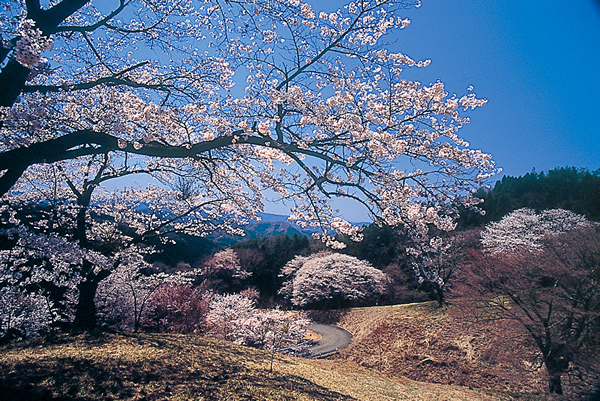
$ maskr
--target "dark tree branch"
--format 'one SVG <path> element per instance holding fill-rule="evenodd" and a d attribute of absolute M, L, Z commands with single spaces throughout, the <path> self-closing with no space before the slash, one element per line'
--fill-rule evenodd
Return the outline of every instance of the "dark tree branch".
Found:
<path fill-rule="evenodd" d="M 26 3 L 28 12 L 27 16 L 35 21 L 36 21 L 36 26 L 42 31 L 44 35 L 48 36 L 57 32 L 58 26 L 67 18 L 89 2 L 89 0 L 64 0 L 47 10 L 41 9 L 39 0 L 27 0 Z"/>
<path fill-rule="evenodd" d="M 26 0 L 27 12 L 27 17 L 36 22 L 36 27 L 40 29 L 46 37 L 56 32 L 57 27 L 69 16 L 86 4 L 90 0 L 64 0 L 47 10 L 41 9 L 39 0 Z M 9 60 L 5 67 L 0 71 L 0 107 L 11 107 L 22 92 L 25 87 L 26 82 L 32 69 L 25 67 L 13 60 Z M 3 125 L 0 120 L 0 127 Z"/>

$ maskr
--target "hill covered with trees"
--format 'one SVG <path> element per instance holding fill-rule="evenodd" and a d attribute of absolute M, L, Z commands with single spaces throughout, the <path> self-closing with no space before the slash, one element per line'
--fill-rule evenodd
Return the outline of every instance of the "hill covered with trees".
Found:
<path fill-rule="evenodd" d="M 531 172 L 519 177 L 506 176 L 496 183 L 492 189 L 481 189 L 474 195 L 484 201 L 478 206 L 485 212 L 485 216 L 462 208 L 459 223 L 460 228 L 466 228 L 482 226 L 491 221 L 497 221 L 510 212 L 522 208 L 530 208 L 538 211 L 552 209 L 566 209 L 585 216 L 592 221 L 600 221 L 600 170 L 590 171 L 584 168 L 562 167 L 545 172 Z"/>

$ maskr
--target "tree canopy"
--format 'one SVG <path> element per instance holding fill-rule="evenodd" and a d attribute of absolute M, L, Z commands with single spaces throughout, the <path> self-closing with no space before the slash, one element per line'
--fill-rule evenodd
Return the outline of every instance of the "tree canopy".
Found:
<path fill-rule="evenodd" d="M 324 308 L 329 307 L 344 307 L 365 300 L 371 300 L 384 292 L 387 279 L 384 273 L 373 267 L 367 262 L 354 257 L 337 253 L 322 252 L 306 257 L 298 256 L 284 266 L 281 273 L 286 280 L 283 284 L 280 293 L 291 301 L 293 305 L 300 307 Z"/>
<path fill-rule="evenodd" d="M 426 218 L 442 226 L 449 225 L 445 218 L 446 201 L 495 171 L 490 156 L 469 148 L 456 132 L 468 119 L 459 115 L 459 108 L 473 108 L 485 104 L 472 93 L 459 97 L 446 93 L 441 82 L 425 85 L 403 79 L 401 73 L 404 68 L 429 64 L 388 50 L 384 42 L 387 31 L 404 28 L 410 23 L 400 12 L 413 3 L 406 1 L 353 2 L 338 11 L 317 13 L 309 3 L 269 1 L 194 2 L 124 1 L 100 7 L 89 1 L 65 0 L 44 8 L 36 1 L 5 3 L 2 19 L 3 65 L 0 75 L 2 116 L 0 166 L 0 193 L 7 193 L 31 166 L 76 159 L 87 160 L 106 154 L 148 173 L 165 170 L 195 177 L 203 194 L 226 198 L 232 207 L 253 216 L 261 209 L 262 189 L 269 188 L 283 198 L 298 201 L 293 216 L 299 222 L 325 224 L 350 233 L 353 228 L 334 217 L 328 201 L 333 197 L 348 197 L 363 202 L 372 213 L 394 224 Z M 433 210 L 426 214 L 414 208 L 425 200 Z M 392 161 L 405 158 L 413 161 L 409 169 Z"/>
<path fill-rule="evenodd" d="M 4 248 L 5 268 L 22 264 L 38 278 L 40 269 L 55 272 L 45 276 L 53 286 L 72 289 L 77 300 L 76 323 L 82 326 L 95 325 L 94 295 L 100 282 L 125 261 L 120 256 L 137 249 L 145 255 L 152 255 L 151 239 L 169 242 L 172 232 L 203 236 L 217 229 L 239 234 L 239 226 L 262 210 L 266 191 L 291 204 L 291 221 L 321 228 L 323 242 L 331 246 L 342 246 L 331 235 L 331 229 L 360 240 L 360 229 L 341 219 L 331 203 L 337 198 L 349 198 L 365 206 L 378 222 L 392 226 L 407 225 L 423 234 L 431 225 L 443 230 L 453 230 L 456 204 L 472 205 L 471 191 L 496 171 L 490 156 L 472 148 L 457 133 L 468 120 L 463 111 L 486 104 L 470 91 L 460 96 L 447 93 L 442 82 L 424 84 L 404 79 L 402 71 L 429 65 L 388 48 L 388 33 L 409 26 L 402 10 L 418 3 L 407 0 L 355 1 L 338 10 L 320 10 L 301 0 L 180 1 L 126 0 L 99 3 L 81 0 L 48 2 L 11 0 L 3 3 L 0 18 L 0 186 L 3 239 L 21 244 L 17 250 Z M 50 243 L 60 236 L 77 257 L 70 258 L 71 281 L 60 280 L 49 248 L 40 260 L 23 262 L 17 253 L 36 238 Z M 160 185 L 109 190 L 102 187 L 117 178 L 151 175 Z"/>
<path fill-rule="evenodd" d="M 585 216 L 591 221 L 600 221 L 600 170 L 592 171 L 582 168 L 568 167 L 554 168 L 547 172 L 539 172 L 534 171 L 518 177 L 506 176 L 496 183 L 491 190 L 481 189 L 474 195 L 484 201 L 478 206 L 485 212 L 485 216 L 465 208 L 460 212 L 459 227 L 464 228 L 484 225 L 492 221 L 498 221 L 512 211 L 523 208 L 529 208 L 538 211 L 553 209 L 566 209 Z"/>

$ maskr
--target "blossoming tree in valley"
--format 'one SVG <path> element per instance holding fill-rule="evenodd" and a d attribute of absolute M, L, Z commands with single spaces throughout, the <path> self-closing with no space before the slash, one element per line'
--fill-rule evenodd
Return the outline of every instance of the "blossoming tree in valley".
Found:
<path fill-rule="evenodd" d="M 289 299 L 293 305 L 300 307 L 310 306 L 315 307 L 343 307 L 353 302 L 357 302 L 376 297 L 382 294 L 385 288 L 386 278 L 385 274 L 372 266 L 367 262 L 351 256 L 335 253 L 323 252 L 307 257 L 298 256 L 283 267 L 281 275 L 287 279 L 280 290 L 280 294 Z"/>
<path fill-rule="evenodd" d="M 145 173 L 171 184 L 192 180 L 195 185 L 180 187 L 186 195 L 162 194 L 193 213 L 201 224 L 192 226 L 203 233 L 215 228 L 215 221 L 227 223 L 229 219 L 256 218 L 263 205 L 265 188 L 292 205 L 290 220 L 322 228 L 322 239 L 333 247 L 338 245 L 329 234 L 329 228 L 359 238 L 359 229 L 340 218 L 330 203 L 337 198 L 349 198 L 363 205 L 379 222 L 394 226 L 406 224 L 421 232 L 431 225 L 452 230 L 455 203 L 472 204 L 470 190 L 496 171 L 490 156 L 472 148 L 457 133 L 468 120 L 460 111 L 485 104 L 472 93 L 461 96 L 447 94 L 442 82 L 424 84 L 403 79 L 403 69 L 425 67 L 429 64 L 386 48 L 386 35 L 409 25 L 402 11 L 415 2 L 402 0 L 355 1 L 336 11 L 298 0 L 180 1 L 135 0 L 95 3 L 88 0 L 64 0 L 45 4 L 35 0 L 3 2 L 0 17 L 0 193 L 5 204 L 32 204 L 43 178 L 50 174 L 58 187 L 70 189 L 69 199 L 60 201 L 61 208 L 79 207 L 69 215 L 80 222 L 75 234 L 64 237 L 78 246 L 99 252 L 84 235 L 90 205 L 110 205 L 95 197 L 100 183 L 119 177 Z M 162 213 L 138 213 L 136 219 L 145 223 L 144 235 L 185 227 L 192 231 L 187 212 L 179 207 L 167 224 Z M 90 305 L 99 281 L 116 266 L 110 260 L 102 267 L 85 258 L 78 294 Z M 106 198 L 123 200 L 119 213 L 140 212 L 158 197 L 135 188 L 125 194 L 105 194 Z M 38 233 L 62 235 L 59 230 L 29 227 Z M 100 254 L 110 258 L 118 251 L 104 248 Z M 82 325 L 94 325 L 92 317 Z M 9 220 L 15 210 L 4 213 Z M 118 221 L 111 216 L 104 223 Z"/>
<path fill-rule="evenodd" d="M 240 260 L 235 251 L 231 247 L 214 254 L 211 258 L 207 260 L 202 271 L 202 275 L 204 280 L 203 285 L 209 290 L 219 293 L 230 293 L 242 291 L 244 280 L 250 277 L 253 273 L 244 270 L 240 264 Z"/>
<path fill-rule="evenodd" d="M 270 370 L 273 369 L 274 353 L 287 348 L 301 350 L 299 344 L 302 343 L 307 333 L 307 329 L 311 322 L 304 314 L 296 311 L 284 311 L 277 309 L 264 310 L 256 309 L 252 300 L 241 294 L 229 294 L 227 295 L 215 295 L 210 304 L 210 309 L 206 316 L 207 325 L 212 328 L 209 334 L 215 337 L 231 341 L 238 344 L 251 346 L 271 351 Z"/>

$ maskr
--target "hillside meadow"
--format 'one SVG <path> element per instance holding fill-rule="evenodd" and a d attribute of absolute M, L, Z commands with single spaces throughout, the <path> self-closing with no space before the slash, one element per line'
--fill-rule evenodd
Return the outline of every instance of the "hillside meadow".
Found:
<path fill-rule="evenodd" d="M 564 375 L 565 391 L 564 398 L 552 398 L 547 392 L 547 380 L 546 371 L 538 357 L 539 352 L 522 327 L 511 321 L 491 321 L 479 320 L 466 309 L 455 306 L 443 309 L 437 308 L 435 301 L 413 304 L 360 308 L 332 311 L 314 311 L 311 316 L 317 321 L 341 326 L 354 334 L 352 344 L 338 355 L 339 359 L 359 365 L 392 377 L 402 377 L 421 382 L 455 385 L 492 391 L 503 394 L 510 393 L 526 394 L 543 399 L 583 399 L 591 392 L 596 381 L 584 382 L 578 379 L 575 370 L 572 375 Z"/>
<path fill-rule="evenodd" d="M 393 325 L 404 319 L 412 319 L 423 327 L 439 326 L 439 332 L 448 330 L 443 315 L 429 311 L 427 306 L 359 308 L 336 313 L 342 326 L 356 330 L 355 343 L 332 360 L 311 360 L 275 355 L 274 372 L 269 372 L 271 353 L 196 335 L 175 335 L 117 332 L 101 332 L 76 335 L 59 335 L 45 339 L 39 338 L 4 346 L 0 350 L 0 393 L 5 399 L 18 400 L 320 400 L 547 400 L 548 396 L 535 390 L 537 386 L 525 387 L 518 392 L 512 387 L 479 389 L 466 383 L 459 385 L 429 383 L 424 381 L 447 381 L 446 365 L 465 373 L 464 368 L 449 360 L 443 362 L 433 350 L 436 346 L 454 355 L 463 355 L 459 344 L 452 348 L 433 337 L 413 337 L 418 333 L 399 326 L 398 336 L 405 339 L 403 345 L 388 343 L 389 350 L 379 352 L 365 351 L 369 336 L 379 342 L 378 331 L 384 324 Z M 394 367 L 394 353 L 406 363 L 406 355 L 398 349 L 412 345 L 427 344 L 432 350 L 425 359 L 420 354 L 415 363 Z M 446 332 L 448 343 L 461 344 L 466 340 L 459 336 L 452 338 L 462 328 L 456 327 L 455 331 Z M 472 355 L 463 357 L 478 359 L 479 347 L 472 345 Z"/>

